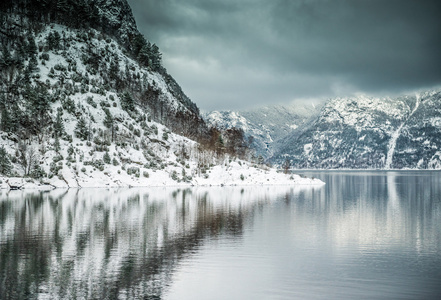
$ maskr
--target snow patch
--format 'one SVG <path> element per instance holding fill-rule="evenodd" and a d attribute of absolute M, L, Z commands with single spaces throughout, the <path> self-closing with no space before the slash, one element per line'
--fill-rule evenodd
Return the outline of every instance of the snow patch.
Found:
<path fill-rule="evenodd" d="M 310 151 L 311 151 L 313 147 L 312 143 L 308 143 L 310 144 L 305 144 L 304 147 L 304 151 L 306 155 L 308 155 Z"/>
<path fill-rule="evenodd" d="M 411 117 L 416 111 L 418 109 L 421 99 L 420 95 L 416 93 L 416 100 L 415 105 L 413 109 L 406 119 L 402 122 L 396 131 L 392 133 L 391 138 L 388 145 L 388 149 L 386 161 L 385 165 L 385 169 L 390 169 L 392 164 L 394 152 L 395 152 L 396 143 L 400 135 L 402 129 L 405 124 Z"/>

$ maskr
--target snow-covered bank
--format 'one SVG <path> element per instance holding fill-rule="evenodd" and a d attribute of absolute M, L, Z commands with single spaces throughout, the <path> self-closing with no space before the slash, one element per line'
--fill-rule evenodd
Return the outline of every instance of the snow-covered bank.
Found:
<path fill-rule="evenodd" d="M 0 187 L 3 189 L 8 189 L 9 185 L 29 189 L 47 190 L 57 188 L 73 188 L 92 187 L 96 188 L 111 187 L 147 187 L 170 186 L 246 186 L 259 185 L 272 186 L 270 185 L 306 186 L 310 185 L 317 186 L 325 184 L 323 181 L 315 178 L 308 178 L 295 174 L 285 174 L 278 172 L 274 169 L 263 169 L 251 166 L 245 163 L 239 162 L 232 162 L 225 166 L 218 165 L 213 167 L 200 176 L 195 176 L 184 181 L 174 178 L 168 171 L 158 170 L 151 173 L 148 178 L 119 172 L 117 168 L 111 168 L 105 172 L 96 171 L 88 174 L 82 173 L 76 174 L 65 169 L 63 173 L 63 179 L 59 179 L 59 177 L 47 178 L 36 180 L 30 178 L 10 177 L 0 177 Z"/>

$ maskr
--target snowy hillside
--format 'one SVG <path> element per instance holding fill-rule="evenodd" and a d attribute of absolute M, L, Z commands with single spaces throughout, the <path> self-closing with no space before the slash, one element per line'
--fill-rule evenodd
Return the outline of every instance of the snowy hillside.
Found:
<path fill-rule="evenodd" d="M 289 159 L 293 167 L 298 168 L 365 168 L 398 169 L 406 168 L 419 169 L 441 169 L 441 107 L 441 91 L 431 91 L 422 93 L 392 98 L 379 98 L 363 96 L 333 99 L 327 102 L 319 116 L 310 126 L 287 137 L 282 141 L 281 146 L 272 160 L 280 164 Z"/>
<path fill-rule="evenodd" d="M 247 138 L 253 137 L 250 140 L 251 147 L 255 150 L 257 156 L 262 155 L 265 159 L 271 157 L 277 148 L 277 141 L 288 135 L 294 131 L 307 125 L 310 120 L 317 116 L 320 111 L 322 104 L 318 103 L 314 104 L 309 103 L 307 104 L 296 104 L 284 106 L 280 105 L 268 106 L 239 112 L 229 111 L 214 111 L 206 114 L 204 117 L 207 122 L 213 125 L 223 128 L 230 128 L 235 127 L 243 130 Z"/>
<path fill-rule="evenodd" d="M 199 109 L 182 91 L 180 87 L 161 65 L 161 55 L 157 47 L 144 39 L 137 31 L 130 9 L 125 0 L 91 0 L 83 2 L 91 11 L 77 11 L 78 15 L 84 14 L 84 25 L 62 17 L 75 13 L 76 1 L 66 1 L 54 7 L 43 6 L 39 1 L 30 1 L 20 7 L 13 2 L 3 3 L 0 15 L 8 33 L 0 32 L 2 46 L 0 60 L 0 163 L 0 186 L 53 187 L 198 185 L 271 184 L 322 184 L 319 180 L 311 180 L 279 173 L 245 161 L 247 153 L 240 136 L 229 135 L 207 125 L 199 114 Z"/>

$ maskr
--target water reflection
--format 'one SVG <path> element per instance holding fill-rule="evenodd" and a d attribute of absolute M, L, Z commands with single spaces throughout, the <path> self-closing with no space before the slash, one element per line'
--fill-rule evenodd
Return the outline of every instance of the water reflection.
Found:
<path fill-rule="evenodd" d="M 199 251 L 198 255 L 188 259 L 185 268 L 179 268 L 164 299 L 392 299 L 441 299 L 441 173 L 421 172 L 414 173 L 370 172 L 311 172 L 306 175 L 318 177 L 328 183 L 323 189 L 302 191 L 298 193 L 286 193 L 271 205 L 264 206 L 256 215 L 250 230 L 245 230 L 240 247 L 231 247 L 227 245 L 213 249 L 207 247 Z"/>
<path fill-rule="evenodd" d="M 172 189 L 168 188 L 108 190 L 104 189 L 58 190 L 42 193 L 0 191 L 0 299 L 77 299 L 320 299 L 324 298 L 413 299 L 438 299 L 441 283 L 441 174 L 436 172 L 311 172 L 306 174 L 323 180 L 328 184 L 319 188 L 260 187 Z"/>
<path fill-rule="evenodd" d="M 116 190 L 88 189 L 31 193 L 16 191 L 0 194 L 0 299 L 45 297 L 52 298 L 98 298 L 102 299 L 160 297 L 164 288 L 171 280 L 170 276 L 178 261 L 196 251 L 204 240 L 221 238 L 240 239 L 244 229 L 244 222 L 250 219 L 256 209 L 274 199 L 281 189 L 261 188 L 159 189 L 140 190 L 132 189 Z"/>
<path fill-rule="evenodd" d="M 441 251 L 441 245 L 441 182 L 441 174 L 437 172 L 365 172 L 334 172 L 309 173 L 327 182 L 326 188 L 310 197 L 314 200 L 308 203 L 314 206 L 312 211 L 305 216 L 315 218 L 324 225 L 338 243 L 356 243 L 361 247 L 390 247 L 393 243 L 417 247 L 418 243 L 424 242 L 427 251 Z M 301 201 L 295 201 L 294 205 L 301 205 Z"/>

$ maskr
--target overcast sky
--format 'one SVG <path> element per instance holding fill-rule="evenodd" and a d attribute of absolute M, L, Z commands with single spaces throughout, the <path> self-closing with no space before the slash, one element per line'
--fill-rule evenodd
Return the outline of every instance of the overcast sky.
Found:
<path fill-rule="evenodd" d="M 181 86 L 186 94 L 203 110 L 245 109 L 259 105 L 287 103 L 300 99 L 313 99 L 349 95 L 360 92 L 379 95 L 386 95 L 435 86 L 441 84 L 441 1 L 406 0 L 223 0 L 129 0 L 139 29 L 148 40 L 157 44 L 163 54 L 163 64 Z"/>

